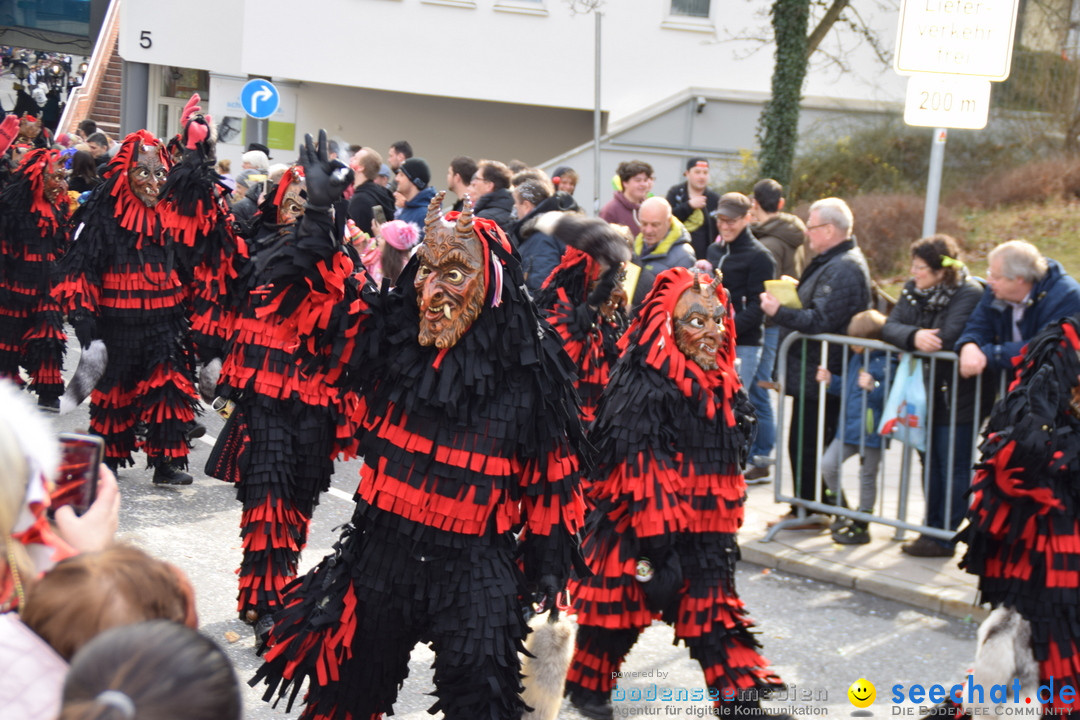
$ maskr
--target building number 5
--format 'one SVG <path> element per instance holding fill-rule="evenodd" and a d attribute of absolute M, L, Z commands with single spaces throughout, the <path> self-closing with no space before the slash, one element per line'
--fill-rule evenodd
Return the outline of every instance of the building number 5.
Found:
<path fill-rule="evenodd" d="M 148 49 L 152 46 L 151 31 L 143 30 L 140 34 L 139 43 L 140 47 L 144 49 Z"/>

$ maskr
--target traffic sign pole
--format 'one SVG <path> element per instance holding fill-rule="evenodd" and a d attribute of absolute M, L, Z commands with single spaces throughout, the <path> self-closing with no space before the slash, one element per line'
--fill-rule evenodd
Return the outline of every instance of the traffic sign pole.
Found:
<path fill-rule="evenodd" d="M 948 131 L 944 128 L 935 128 L 931 149 L 922 233 L 922 237 L 929 237 L 935 234 L 939 203 L 945 146 Z"/>
<path fill-rule="evenodd" d="M 1020 0 L 901 0 L 894 65 L 897 73 L 910 76 L 905 106 L 905 122 L 910 125 L 934 127 L 923 224 L 923 237 L 932 236 L 936 230 L 947 127 L 978 129 L 985 127 L 988 117 L 990 92 L 989 82 L 1007 80 L 1011 67 L 1011 57 Z"/>

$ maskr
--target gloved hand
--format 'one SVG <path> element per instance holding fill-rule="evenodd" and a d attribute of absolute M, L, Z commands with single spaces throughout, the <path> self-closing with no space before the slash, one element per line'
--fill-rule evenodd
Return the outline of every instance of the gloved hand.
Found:
<path fill-rule="evenodd" d="M 621 269 L 620 265 L 611 265 L 600 277 L 595 288 L 590 293 L 587 300 L 589 307 L 598 308 L 608 301 L 616 285 Z"/>
<path fill-rule="evenodd" d="M 566 582 L 553 575 L 542 575 L 537 582 L 537 587 L 533 599 L 534 603 L 538 606 L 537 613 L 542 613 L 556 606 L 559 594 L 563 591 Z"/>
<path fill-rule="evenodd" d="M 646 607 L 655 612 L 662 612 L 668 609 L 676 602 L 683 585 L 683 575 L 678 555 L 671 544 L 671 538 L 664 536 L 656 536 L 639 540 L 639 560 L 647 558 L 652 566 L 653 572 L 651 579 L 642 582 L 641 586 L 645 597 Z"/>
<path fill-rule="evenodd" d="M 310 134 L 305 134 L 305 142 L 300 152 L 300 161 L 304 168 L 307 190 L 307 208 L 327 209 L 342 196 L 346 188 L 353 184 L 354 172 L 345 164 L 337 160 L 328 160 L 328 144 L 325 130 L 320 130 L 318 144 L 314 144 Z"/>
<path fill-rule="evenodd" d="M 89 313 L 85 311 L 81 311 L 71 316 L 70 322 L 75 332 L 76 337 L 82 348 L 88 348 L 93 340 L 98 338 L 95 318 Z"/>
<path fill-rule="evenodd" d="M 195 149 L 202 143 L 207 142 L 210 134 L 210 126 L 213 120 L 208 116 L 203 116 L 199 104 L 200 96 L 195 92 L 186 104 L 182 112 L 181 123 L 185 148 L 190 150 Z"/>
<path fill-rule="evenodd" d="M 0 154 L 5 154 L 17 136 L 20 124 L 18 116 L 9 113 L 0 124 Z"/>

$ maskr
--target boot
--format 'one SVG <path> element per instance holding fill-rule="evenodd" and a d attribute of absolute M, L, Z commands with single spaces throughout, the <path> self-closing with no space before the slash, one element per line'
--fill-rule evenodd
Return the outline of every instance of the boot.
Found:
<path fill-rule="evenodd" d="M 568 693 L 571 704 L 579 713 L 593 720 L 612 720 L 614 716 L 613 706 L 609 696 L 599 692 L 592 692 L 581 690 L 575 690 Z"/>
<path fill-rule="evenodd" d="M 181 470 L 168 461 L 162 461 L 156 466 L 153 478 L 153 484 L 176 485 L 190 485 L 193 481 L 193 477 L 189 474 Z"/>
<path fill-rule="evenodd" d="M 60 402 L 59 397 L 47 397 L 39 396 L 37 402 L 38 407 L 44 412 L 55 413 L 59 413 L 60 407 Z"/>
<path fill-rule="evenodd" d="M 184 434 L 185 439 L 189 444 L 194 440 L 204 436 L 206 433 L 206 427 L 196 422 L 193 421 L 186 424 Z"/>

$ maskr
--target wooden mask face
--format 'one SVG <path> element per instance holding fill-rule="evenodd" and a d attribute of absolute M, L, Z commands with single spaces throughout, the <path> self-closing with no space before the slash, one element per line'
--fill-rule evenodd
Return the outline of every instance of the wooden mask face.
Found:
<path fill-rule="evenodd" d="M 725 307 L 716 296 L 715 285 L 696 285 L 681 293 L 673 312 L 674 334 L 677 347 L 686 357 L 704 370 L 718 370 L 717 354 L 723 341 L 724 327 Z"/>
<path fill-rule="evenodd" d="M 472 231 L 471 226 L 464 233 L 460 225 L 453 226 L 429 224 L 424 241 L 417 252 L 420 262 L 414 282 L 420 312 L 418 342 L 425 346 L 433 345 L 441 349 L 454 346 L 482 312 L 486 288 L 484 269 L 486 250 L 482 242 Z"/>
<path fill-rule="evenodd" d="M 131 192 L 147 207 L 154 207 L 157 203 L 161 189 L 167 177 L 168 169 L 162 161 L 158 147 L 153 145 L 142 145 L 136 158 L 128 174 Z"/>

